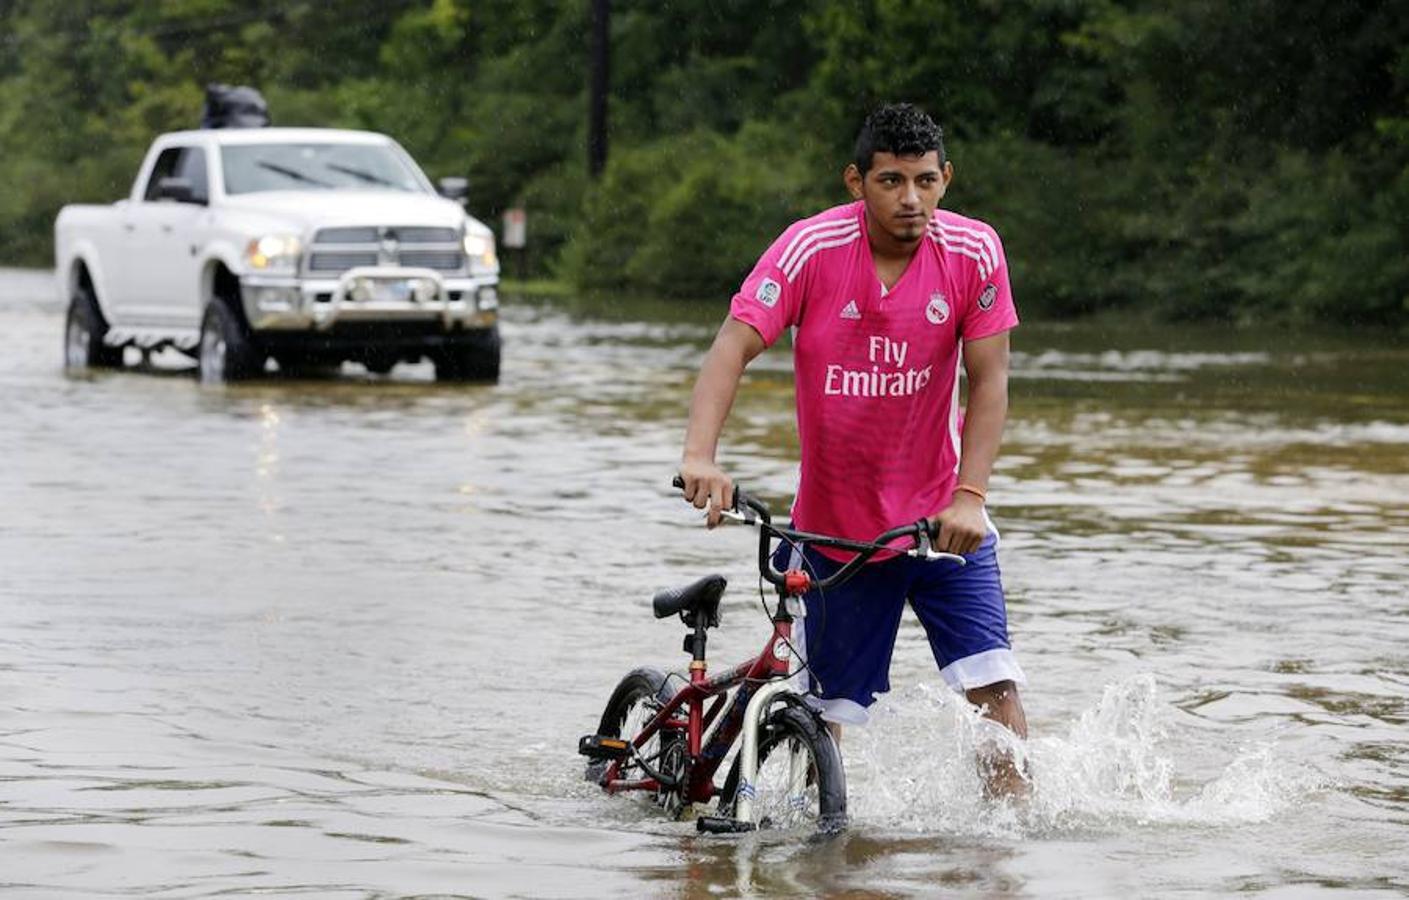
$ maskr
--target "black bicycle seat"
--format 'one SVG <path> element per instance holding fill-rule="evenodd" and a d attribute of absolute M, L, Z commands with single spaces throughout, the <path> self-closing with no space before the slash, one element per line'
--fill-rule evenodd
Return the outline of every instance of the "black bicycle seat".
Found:
<path fill-rule="evenodd" d="M 656 618 L 663 618 L 679 612 L 687 625 L 694 625 L 696 614 L 702 614 L 707 628 L 719 625 L 719 604 L 728 582 L 722 575 L 713 574 L 702 578 L 685 587 L 659 591 L 653 598 L 653 610 Z"/>

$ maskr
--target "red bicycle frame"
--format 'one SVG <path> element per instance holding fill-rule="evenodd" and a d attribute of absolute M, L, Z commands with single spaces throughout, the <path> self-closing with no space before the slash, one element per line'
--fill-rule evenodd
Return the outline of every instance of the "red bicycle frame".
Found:
<path fill-rule="evenodd" d="M 785 599 L 781 598 L 773 618 L 773 632 L 760 654 L 713 678 L 706 677 L 707 664 L 698 654 L 690 666 L 690 679 L 641 730 L 633 739 L 633 748 L 637 751 L 659 733 L 684 731 L 686 748 L 685 783 L 679 787 L 683 802 L 706 802 L 715 795 L 714 776 L 741 730 L 746 708 L 758 685 L 789 675 L 793 616 L 787 611 Z M 623 760 L 618 759 L 611 762 L 603 777 L 603 785 L 609 793 L 628 791 L 658 791 L 668 787 L 653 777 L 630 780 L 619 778 Z M 805 572 L 788 571 L 786 596 L 801 596 L 810 586 Z M 703 738 L 722 713 L 725 717 L 706 745 Z M 737 685 L 738 689 L 730 703 L 727 692 Z M 677 714 L 684 707 L 686 714 L 683 719 Z"/>

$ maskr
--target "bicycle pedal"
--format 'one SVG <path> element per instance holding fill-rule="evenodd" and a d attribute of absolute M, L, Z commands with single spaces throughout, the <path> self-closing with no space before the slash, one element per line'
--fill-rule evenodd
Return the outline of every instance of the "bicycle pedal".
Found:
<path fill-rule="evenodd" d="M 716 816 L 700 816 L 696 821 L 697 831 L 702 833 L 723 834 L 735 834 L 752 832 L 756 830 L 755 824 L 728 817 Z"/>
<path fill-rule="evenodd" d="M 595 760 L 611 760 L 628 758 L 631 754 L 631 744 L 623 739 L 598 735 L 587 735 L 580 738 L 578 750 L 579 754 Z"/>

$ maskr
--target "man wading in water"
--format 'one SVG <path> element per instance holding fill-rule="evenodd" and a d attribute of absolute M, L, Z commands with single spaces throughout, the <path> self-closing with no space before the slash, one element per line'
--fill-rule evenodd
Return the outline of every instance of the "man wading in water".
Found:
<path fill-rule="evenodd" d="M 943 678 L 989 717 L 1026 738 L 1026 722 L 1017 687 L 1026 681 L 1010 647 L 996 551 L 998 539 L 983 505 L 1007 410 L 1008 332 L 1017 322 L 1002 245 L 990 226 L 937 208 L 954 173 L 944 154 L 942 131 L 925 113 L 907 103 L 878 108 L 865 120 L 843 180 L 854 201 L 795 223 L 770 246 L 744 282 L 701 368 L 692 399 L 680 473 L 686 499 L 707 512 L 710 528 L 733 501 L 733 480 L 714 462 L 717 444 L 745 367 L 785 330 L 793 327 L 801 475 L 792 517 L 797 528 L 865 541 L 896 525 L 928 517 L 937 525 L 936 550 L 965 555 L 968 565 L 895 556 L 870 563 L 844 586 L 806 595 L 801 644 L 811 669 L 810 698 L 838 738 L 841 724 L 864 724 L 876 694 L 889 690 L 888 670 L 903 608 L 908 600 L 924 627 Z M 1022 794 L 1027 785 L 1007 753 L 984 760 L 989 793 Z M 806 565 L 824 578 L 849 557 L 844 551 L 806 548 Z M 968 404 L 960 435 L 958 367 L 961 361 L 968 380 Z M 801 566 L 785 544 L 775 564 Z"/>

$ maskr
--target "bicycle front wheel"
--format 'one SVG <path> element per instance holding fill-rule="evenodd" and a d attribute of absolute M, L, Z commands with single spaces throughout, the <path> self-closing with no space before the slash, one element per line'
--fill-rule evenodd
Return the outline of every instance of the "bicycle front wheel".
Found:
<path fill-rule="evenodd" d="M 743 787 L 744 791 L 752 790 L 752 821 L 759 829 L 806 830 L 833 833 L 845 829 L 847 822 L 845 776 L 838 748 L 818 716 L 801 705 L 788 705 L 776 709 L 768 715 L 760 732 L 758 754 L 758 769 L 753 785 Z M 737 757 L 720 795 L 719 808 L 732 816 L 735 812 L 740 791 L 740 761 Z"/>

